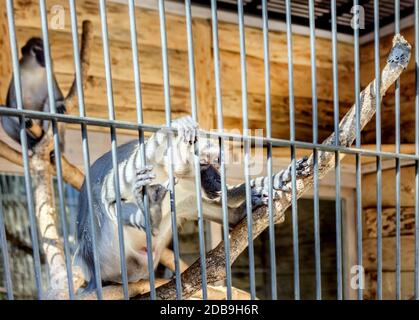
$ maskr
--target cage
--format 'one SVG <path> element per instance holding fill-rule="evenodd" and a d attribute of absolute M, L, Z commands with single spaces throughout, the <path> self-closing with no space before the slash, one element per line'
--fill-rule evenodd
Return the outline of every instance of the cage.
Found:
<path fill-rule="evenodd" d="M 0 50 L 0 117 L 15 119 L 17 128 L 15 141 L 0 126 L 0 236 L 1 252 L 0 299 L 132 299 L 148 297 L 155 299 L 417 299 L 419 295 L 419 230 L 417 226 L 419 193 L 419 108 L 417 75 L 419 26 L 418 1 L 274 0 L 143 0 L 81 0 L 6 0 L 0 4 L 1 27 Z M 137 141 L 139 164 L 146 165 L 148 142 L 161 132 L 168 138 L 163 167 L 169 183 L 162 218 L 170 228 L 155 235 L 147 191 L 142 193 L 144 226 L 135 228 L 143 233 L 146 275 L 137 282 L 130 282 L 131 262 L 126 256 L 129 223 L 123 220 L 125 181 L 118 168 L 124 163 L 119 147 L 130 141 Z M 92 226 L 100 213 L 92 198 L 100 180 L 91 165 L 108 151 L 109 187 L 115 190 L 114 215 L 116 242 L 104 244 L 120 253 L 117 264 L 118 283 L 102 282 L 101 251 Z M 216 195 L 212 199 L 201 179 L 206 179 L 198 142 L 192 143 L 189 173 L 177 172 L 178 143 L 185 128 L 174 126 L 174 120 L 190 115 L 199 126 L 197 141 L 207 139 L 219 148 Z M 43 86 L 47 110 L 30 109 L 20 50 L 33 36 L 42 38 L 44 67 L 41 75 L 30 73 Z M 83 292 L 84 276 L 73 260 L 78 248 L 78 214 L 81 189 L 87 190 L 86 229 L 90 232 L 95 290 Z M 240 190 L 242 220 L 231 223 L 230 189 Z M 60 113 L 54 78 L 61 89 L 66 112 Z M 7 104 L 10 87 L 16 91 L 15 108 Z M 255 192 L 264 199 L 262 205 L 253 206 Z M 171 241 L 159 246 L 162 234 Z M 304 174 L 300 174 L 302 163 L 307 163 Z M 33 136 L 38 143 L 31 147 Z M 182 210 L 194 212 L 187 216 Z"/>

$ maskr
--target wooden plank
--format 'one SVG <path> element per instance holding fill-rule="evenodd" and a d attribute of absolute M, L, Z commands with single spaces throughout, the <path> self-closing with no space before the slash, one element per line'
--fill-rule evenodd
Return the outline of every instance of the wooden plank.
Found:
<path fill-rule="evenodd" d="M 414 241 L 414 236 L 410 235 L 405 235 L 401 237 L 401 271 L 414 271 L 415 249 Z M 383 271 L 396 271 L 396 237 L 384 237 L 382 243 Z M 376 270 L 377 266 L 377 254 L 376 239 L 372 238 L 363 240 L 363 267 L 367 270 Z"/>
<path fill-rule="evenodd" d="M 12 73 L 12 64 L 10 52 L 9 38 L 7 22 L 6 2 L 3 1 L 0 5 L 0 34 L 2 35 L 0 38 L 0 73 L 1 77 L 0 86 L 0 104 L 3 103 L 5 104 L 6 102 L 7 93 Z"/>
<path fill-rule="evenodd" d="M 414 195 L 415 187 L 415 167 L 413 166 L 401 167 L 401 206 L 410 207 L 415 206 L 415 199 Z M 395 197 L 396 191 L 395 169 L 382 171 L 382 207 L 395 207 L 396 205 Z M 368 190 L 368 192 L 362 192 L 362 204 L 364 208 L 372 207 L 376 207 L 376 173 L 363 175 L 362 182 L 362 190 Z"/>
<path fill-rule="evenodd" d="M 211 27 L 209 21 L 193 20 L 193 34 L 195 59 L 196 81 L 196 86 L 198 121 L 201 128 L 209 130 L 215 128 L 215 99 L 213 71 L 213 61 L 211 47 L 209 44 L 212 43 Z"/>
<path fill-rule="evenodd" d="M 132 110 L 125 116 L 128 120 L 136 122 L 136 103 L 134 82 L 121 80 L 113 80 L 113 91 L 115 107 L 118 112 L 119 107 L 125 110 Z M 98 115 L 102 118 L 108 118 L 107 108 L 106 79 L 99 77 L 89 76 L 86 84 L 85 97 L 87 112 L 89 116 L 89 105 L 102 105 L 103 113 Z M 165 111 L 163 91 L 163 85 L 157 84 L 142 83 L 143 111 L 154 110 Z M 189 90 L 185 88 L 171 86 L 171 100 L 172 112 L 190 112 L 190 107 Z M 56 73 L 58 83 L 65 93 L 70 87 L 74 78 L 71 74 Z"/>
<path fill-rule="evenodd" d="M 220 50 L 222 88 L 241 92 L 241 85 L 239 80 L 241 76 L 239 65 L 240 65 L 240 55 L 236 53 L 222 50 Z M 252 93 L 263 94 L 265 89 L 263 84 L 264 74 L 264 63 L 262 59 L 251 57 L 247 57 L 246 63 L 248 80 L 247 85 L 248 93 Z M 272 94 L 283 96 L 288 96 L 288 65 L 284 63 L 271 63 L 271 90 Z M 311 98 L 311 74 L 310 67 L 298 65 L 294 65 L 294 80 L 296 85 L 294 87 L 294 96 L 301 97 Z M 317 68 L 317 90 L 318 98 L 321 99 L 333 101 L 333 83 L 332 70 L 329 68 Z M 341 102 L 351 104 L 353 101 L 353 74 L 340 72 L 339 75 L 339 97 Z"/>
<path fill-rule="evenodd" d="M 71 33 L 51 30 L 49 34 L 50 38 L 52 58 L 54 62 L 54 72 L 61 73 L 74 74 L 73 50 Z M 116 40 L 110 41 L 110 49 L 112 73 L 113 80 L 134 81 L 132 65 L 132 54 L 130 43 Z M 157 46 L 143 45 L 139 47 L 139 56 L 141 72 L 141 79 L 143 83 L 159 84 L 163 84 L 162 74 L 161 49 Z M 170 79 L 171 85 L 185 88 L 189 88 L 188 73 L 187 53 L 184 51 L 169 49 L 168 52 Z M 93 43 L 92 52 L 94 53 L 92 57 L 89 70 L 89 74 L 97 77 L 104 77 L 105 73 L 102 42 L 101 38 L 95 37 Z M 35 28 L 26 28 L 18 27 L 17 34 L 19 47 L 22 47 L 31 36 L 40 36 L 40 30 Z"/>
<path fill-rule="evenodd" d="M 128 5 L 107 2 L 107 18 L 109 29 L 109 36 L 110 42 L 116 40 L 130 44 L 130 29 L 128 11 Z M 158 12 L 136 7 L 136 14 L 138 37 L 140 46 L 145 45 L 160 46 L 160 32 Z M 185 17 L 178 15 L 166 14 L 167 37 L 168 41 L 168 49 L 185 50 L 187 46 L 185 28 Z M 15 6 L 15 18 L 17 26 L 31 28 L 40 28 L 40 19 L 38 1 L 16 1 Z M 83 20 L 90 20 L 94 26 L 94 35 L 101 38 L 101 27 L 99 9 L 99 4 L 97 0 L 83 0 L 77 2 L 77 17 L 80 24 L 79 29 Z M 59 5 L 64 8 L 65 16 L 65 32 L 70 33 L 71 29 L 70 11 L 68 1 L 66 0 L 46 0 L 46 7 L 50 8 L 55 5 Z M 48 18 L 52 14 L 48 11 Z"/>
<path fill-rule="evenodd" d="M 224 23 L 219 23 L 219 45 L 222 50 L 240 53 L 238 28 L 236 24 Z M 294 65 L 311 66 L 310 55 L 310 40 L 308 36 L 293 34 L 293 59 Z M 263 35 L 261 29 L 246 27 L 245 31 L 246 53 L 249 57 L 253 57 L 263 59 L 264 50 L 263 47 Z M 287 46 L 286 32 L 270 32 L 269 36 L 270 46 L 270 58 L 271 62 L 280 63 L 287 63 L 288 56 L 283 53 Z M 328 39 L 316 38 L 316 63 L 317 67 L 331 69 L 333 64 L 332 59 L 332 42 Z M 339 70 L 342 72 L 352 72 L 353 68 L 353 45 L 338 42 L 338 52 Z"/>
<path fill-rule="evenodd" d="M 396 300 L 396 277 L 394 272 L 383 272 L 382 277 L 383 282 L 382 287 L 383 300 Z M 401 272 L 401 300 L 407 300 L 411 299 L 414 295 L 414 272 Z M 365 278 L 365 284 L 364 299 L 369 300 L 373 300 L 377 299 L 377 272 L 367 272 Z"/>
<path fill-rule="evenodd" d="M 389 208 L 384 208 L 382 211 L 382 233 L 383 237 L 396 236 L 396 208 L 391 207 Z M 377 238 L 377 208 L 369 208 L 364 210 L 364 214 L 363 233 L 364 238 Z M 415 207 L 401 207 L 401 217 L 400 221 L 401 225 L 400 230 L 402 235 L 410 235 L 414 234 L 415 222 Z"/>

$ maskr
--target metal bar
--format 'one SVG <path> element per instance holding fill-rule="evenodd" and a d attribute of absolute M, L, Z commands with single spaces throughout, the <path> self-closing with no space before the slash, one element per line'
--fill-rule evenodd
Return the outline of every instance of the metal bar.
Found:
<path fill-rule="evenodd" d="M 33 254 L 35 278 L 36 285 L 38 293 L 38 297 L 41 301 L 43 297 L 43 291 L 41 277 L 41 267 L 36 218 L 34 210 L 34 201 L 33 197 L 28 152 L 28 148 L 25 121 L 25 116 L 20 116 L 20 138 L 22 149 L 22 153 L 25 182 L 25 187 L 27 198 L 29 218 L 30 222 L 31 238 L 33 250 Z M 13 64 L 14 84 L 16 93 L 17 107 L 18 111 L 23 111 L 23 106 L 22 91 L 20 75 L 20 69 L 17 46 L 13 4 L 13 0 L 7 0 L 6 4 L 7 8 L 7 12 L 9 32 L 9 38 L 11 49 L 12 62 Z"/>
<path fill-rule="evenodd" d="M 250 181 L 250 146 L 248 141 L 244 141 L 244 173 L 245 179 L 246 201 L 246 212 L 248 232 L 248 244 L 249 266 L 250 291 L 251 299 L 254 300 L 256 296 L 255 277 L 254 249 L 253 244 L 253 228 L 252 205 Z M 247 91 L 247 79 L 246 60 L 245 37 L 244 23 L 243 2 L 242 0 L 238 0 L 238 21 L 239 27 L 240 49 L 241 82 L 242 100 L 242 111 L 243 131 L 243 135 L 249 135 L 248 116 Z"/>
<path fill-rule="evenodd" d="M 360 113 L 360 72 L 359 49 L 359 27 L 355 25 L 354 32 L 354 53 L 355 75 L 355 90 L 356 112 L 356 147 L 360 149 L 361 143 Z M 357 257 L 358 265 L 362 267 L 362 210 L 361 195 L 362 197 L 361 188 L 361 161 L 360 154 L 356 153 L 356 181 L 357 189 L 356 187 L 357 217 L 356 225 L 357 233 Z M 363 297 L 362 286 L 359 286 L 358 291 L 358 299 L 362 301 Z M 354 0 L 354 7 L 358 7 L 358 1 Z"/>
<path fill-rule="evenodd" d="M 316 299 L 321 301 L 321 267 L 320 244 L 320 230 L 319 207 L 319 183 L 318 160 L 318 154 L 317 149 L 313 149 L 313 165 L 314 175 L 313 179 L 314 207 L 314 230 L 315 252 L 315 263 L 316 285 Z M 309 10 L 310 32 L 310 52 L 312 87 L 312 99 L 313 143 L 318 143 L 318 116 L 317 93 L 317 81 L 316 58 L 315 21 L 315 15 L 314 0 L 309 0 Z"/>
<path fill-rule="evenodd" d="M 400 223 L 401 215 L 400 209 L 401 192 L 400 187 L 401 183 L 401 179 L 400 160 L 396 158 L 395 160 L 396 162 L 396 299 L 399 300 L 401 299 L 401 221 Z M 395 124 L 396 138 L 395 136 L 396 144 L 396 153 L 400 153 L 400 79 L 397 79 L 395 83 Z M 400 33 L 400 0 L 395 0 L 394 4 L 395 20 L 395 34 Z"/>
<path fill-rule="evenodd" d="M 181 299 L 182 297 L 181 275 L 179 263 L 180 258 L 179 255 L 179 249 L 176 214 L 175 199 L 174 177 L 173 160 L 173 156 L 172 135 L 168 134 L 168 148 L 167 152 L 169 165 L 170 193 L 171 212 L 173 239 L 173 246 L 175 258 L 176 289 L 177 299 Z M 169 71 L 167 49 L 167 42 L 164 0 L 159 0 L 158 3 L 160 26 L 160 31 L 162 50 L 163 79 L 164 85 L 165 110 L 166 120 L 166 126 L 171 128 L 171 113 L 170 90 Z"/>
<path fill-rule="evenodd" d="M 89 222 L 89 230 L 92 241 L 92 246 L 96 287 L 97 299 L 102 300 L 102 288 L 100 266 L 99 258 L 97 250 L 96 235 L 94 228 L 94 214 L 92 198 L 92 191 L 90 173 L 90 163 L 89 146 L 87 128 L 86 124 L 82 122 L 81 125 L 83 159 L 85 175 L 85 182 L 87 191 Z M 76 81 L 78 97 L 79 113 L 81 119 L 85 118 L 85 106 L 81 64 L 79 52 L 80 52 L 78 37 L 78 31 L 77 14 L 75 0 L 69 0 L 73 46 L 73 51 L 75 70 Z"/>
<path fill-rule="evenodd" d="M 227 300 L 232 300 L 232 281 L 230 260 L 230 248 L 228 215 L 227 198 L 225 163 L 224 137 L 219 136 L 220 154 L 220 167 L 221 181 L 222 201 L 223 223 L 223 231 L 225 246 L 226 270 Z M 211 8 L 213 43 L 214 69 L 217 112 L 217 123 L 218 133 L 220 134 L 224 133 L 223 118 L 223 111 L 221 91 L 220 64 L 219 50 L 218 27 L 217 2 L 216 0 L 211 0 Z"/>
<path fill-rule="evenodd" d="M 124 297 L 127 301 L 129 299 L 127 270 L 126 266 L 124 236 L 121 213 L 122 212 L 121 205 L 121 199 L 118 164 L 117 145 L 116 129 L 112 126 L 110 131 L 111 137 L 111 148 L 113 168 L 114 176 L 113 174 L 116 200 L 116 212 L 118 228 L 119 247 L 120 255 L 121 272 Z M 115 120 L 114 102 L 113 97 L 112 77 L 108 33 L 106 6 L 106 0 L 100 0 L 100 12 L 102 32 L 103 49 L 105 69 L 108 106 L 109 118 L 111 120 Z"/>
<path fill-rule="evenodd" d="M 141 84 L 139 64 L 138 47 L 136 26 L 135 5 L 134 0 L 129 0 L 128 4 L 129 6 L 129 13 L 131 37 L 131 42 L 133 61 L 134 78 L 135 86 L 136 101 L 137 119 L 139 124 L 143 124 L 142 99 Z M 153 248 L 152 244 L 151 221 L 149 206 L 149 198 L 145 187 L 143 190 L 143 198 L 146 224 L 146 238 L 147 248 Z M 147 250 L 147 257 L 149 277 L 150 287 L 150 297 L 153 301 L 156 299 L 154 266 L 153 255 L 153 250 Z M 142 165 L 146 166 L 146 156 L 144 138 L 144 131 L 140 129 L 139 134 L 140 153 Z"/>
<path fill-rule="evenodd" d="M 414 289 L 415 299 L 419 301 L 419 161 L 415 161 L 415 166 L 415 224 L 415 270 Z M 419 49 L 416 45 L 415 50 L 415 84 L 416 88 L 415 93 L 415 155 L 419 157 Z M 415 8 L 414 12 L 415 26 L 415 43 L 419 43 L 419 0 L 415 0 Z"/>
<path fill-rule="evenodd" d="M 268 188 L 268 194 L 269 200 L 268 204 L 269 224 L 269 247 L 270 261 L 271 283 L 271 292 L 272 300 L 277 300 L 277 287 L 276 264 L 275 227 L 273 218 L 274 214 L 273 207 L 273 186 L 272 149 L 272 143 L 267 143 L 267 166 Z M 266 124 L 266 138 L 272 138 L 271 102 L 270 68 L 269 39 L 269 22 L 268 15 L 267 0 L 262 0 L 263 33 L 264 54 L 265 94 Z"/>
<path fill-rule="evenodd" d="M 9 257 L 7 241 L 6 235 L 4 214 L 3 207 L 2 191 L 0 189 L 0 241 L 4 270 L 4 281 L 8 300 L 14 300 L 13 286 L 11 274 Z"/>
<path fill-rule="evenodd" d="M 380 301 L 382 298 L 382 162 L 381 157 L 377 157 L 376 159 L 377 167 L 376 186 L 377 202 L 377 297 Z M 380 92 L 381 83 L 380 58 L 379 43 L 380 39 L 379 30 L 380 25 L 379 8 L 379 0 L 374 0 L 374 42 L 375 76 L 376 81 L 375 84 L 375 91 Z M 378 93 L 376 96 L 376 150 L 381 152 L 381 97 Z"/>
<path fill-rule="evenodd" d="M 262 144 L 266 145 L 269 143 L 276 147 L 292 147 L 304 149 L 317 149 L 323 151 L 335 152 L 338 151 L 342 153 L 354 155 L 358 154 L 367 157 L 375 157 L 379 156 L 391 159 L 398 158 L 402 160 L 410 160 L 414 161 L 419 160 L 419 156 L 412 154 L 389 152 L 378 152 L 374 150 L 363 149 L 355 147 L 336 146 L 331 144 L 327 145 L 319 143 L 315 144 L 311 142 L 305 142 L 296 140 L 292 141 L 284 139 L 273 138 L 269 138 L 258 136 L 243 136 L 240 134 L 228 133 L 221 131 L 214 132 L 212 131 L 199 130 L 198 136 L 214 138 L 222 138 L 240 141 L 248 141 L 252 144 Z M 0 115 L 6 115 L 18 117 L 22 116 L 37 119 L 49 120 L 54 119 L 61 122 L 76 124 L 83 124 L 91 126 L 108 127 L 114 127 L 120 129 L 134 130 L 137 131 L 140 129 L 149 132 L 155 132 L 162 129 L 169 133 L 176 133 L 177 129 L 165 126 L 161 126 L 135 123 L 123 121 L 111 120 L 106 120 L 97 118 L 76 116 L 70 115 L 54 114 L 36 111 L 26 110 L 20 110 L 4 107 L 0 107 Z"/>
<path fill-rule="evenodd" d="M 342 226 L 341 197 L 340 193 L 341 193 L 340 183 L 341 179 L 340 156 L 339 151 L 335 151 L 335 182 L 336 186 L 335 193 L 335 207 L 336 241 L 336 262 L 337 284 L 337 299 L 343 299 L 342 259 Z M 334 116 L 334 124 L 335 138 L 334 145 L 338 148 L 340 144 L 339 135 L 339 124 L 340 112 L 339 108 L 338 63 L 337 38 L 337 15 L 336 0 L 332 0 L 331 3 L 332 29 L 332 47 L 333 69 L 333 94 Z"/>
<path fill-rule="evenodd" d="M 291 165 L 292 187 L 292 218 L 293 240 L 294 275 L 294 296 L 296 300 L 300 300 L 299 262 L 299 248 L 298 219 L 297 196 L 296 191 L 297 187 L 296 182 L 296 167 L 295 146 L 291 146 Z M 295 123 L 294 100 L 293 66 L 292 41 L 291 3 L 290 0 L 285 0 L 286 8 L 287 45 L 288 55 L 288 71 L 289 93 L 290 127 L 290 140 L 295 142 Z"/>
<path fill-rule="evenodd" d="M 71 253 L 68 238 L 67 222 L 65 209 L 64 194 L 64 186 L 62 172 L 61 154 L 59 136 L 58 125 L 56 121 L 51 121 L 53 133 L 54 147 L 57 181 L 59 200 L 59 208 L 64 248 L 64 252 L 66 267 L 69 297 L 72 301 L 75 298 L 74 293 L 73 276 L 72 272 Z M 43 40 L 48 91 L 49 106 L 51 113 L 56 113 L 56 99 L 54 91 L 54 79 L 49 41 L 48 24 L 45 0 L 40 0 L 39 2 L 42 30 Z"/>
<path fill-rule="evenodd" d="M 199 242 L 202 286 L 202 296 L 203 300 L 207 300 L 207 283 L 206 260 L 205 242 L 204 225 L 204 221 L 202 209 L 201 179 L 200 172 L 200 162 L 198 145 L 195 145 L 194 156 L 195 184 L 196 199 L 197 201 L 198 220 Z M 191 108 L 192 116 L 195 122 L 198 122 L 197 110 L 196 89 L 195 80 L 196 82 L 195 74 L 194 51 L 193 40 L 192 25 L 191 2 L 190 0 L 185 0 L 185 7 L 186 25 L 188 48 L 189 77 L 190 85 Z"/>

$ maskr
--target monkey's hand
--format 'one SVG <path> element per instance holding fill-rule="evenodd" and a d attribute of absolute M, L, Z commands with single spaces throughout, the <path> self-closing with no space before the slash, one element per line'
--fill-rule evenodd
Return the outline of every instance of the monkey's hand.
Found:
<path fill-rule="evenodd" d="M 178 130 L 178 135 L 179 139 L 188 145 L 192 145 L 197 142 L 198 138 L 198 134 L 199 128 L 198 124 L 195 122 L 191 116 L 187 116 L 177 119 L 172 122 L 172 127 Z"/>

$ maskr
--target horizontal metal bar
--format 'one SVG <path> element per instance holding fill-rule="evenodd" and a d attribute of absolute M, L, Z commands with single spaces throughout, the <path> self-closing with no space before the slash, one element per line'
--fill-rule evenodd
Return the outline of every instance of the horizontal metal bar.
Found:
<path fill-rule="evenodd" d="M 287 147 L 294 146 L 301 149 L 318 149 L 319 151 L 332 152 L 340 151 L 345 154 L 350 154 L 354 155 L 358 154 L 369 157 L 375 157 L 380 156 L 384 158 L 407 160 L 419 160 L 419 155 L 369 150 L 367 149 L 328 145 L 299 141 L 291 141 L 283 139 L 247 135 L 247 136 L 223 132 L 201 130 L 198 136 L 205 136 L 211 138 L 229 138 L 235 141 L 249 141 L 253 143 L 266 144 L 270 143 L 276 147 Z M 46 120 L 55 120 L 62 122 L 76 124 L 81 124 L 89 126 L 114 127 L 119 129 L 136 130 L 142 130 L 146 132 L 155 132 L 162 129 L 170 133 L 176 133 L 177 129 L 164 126 L 150 125 L 133 123 L 124 121 L 110 120 L 88 117 L 82 117 L 70 115 L 56 114 L 27 110 L 20 110 L 3 107 L 0 107 L 0 115 L 18 116 L 23 116 L 27 118 L 32 118 Z"/>

